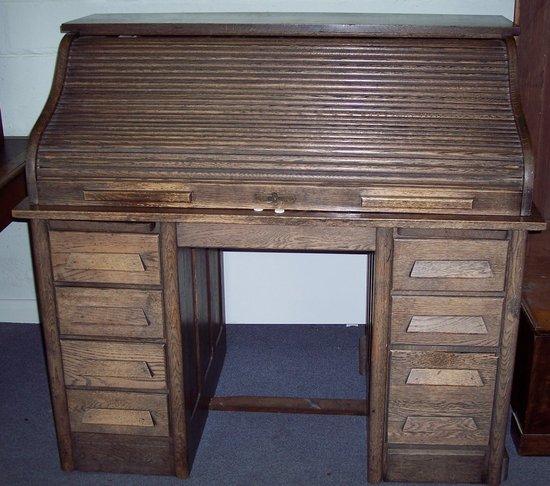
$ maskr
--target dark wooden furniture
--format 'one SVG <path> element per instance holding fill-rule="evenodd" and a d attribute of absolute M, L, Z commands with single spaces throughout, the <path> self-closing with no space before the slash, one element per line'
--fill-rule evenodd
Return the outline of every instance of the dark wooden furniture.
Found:
<path fill-rule="evenodd" d="M 517 353 L 518 359 L 514 376 L 512 403 L 513 410 L 512 419 L 512 433 L 519 455 L 550 455 L 550 283 L 548 279 L 550 272 L 550 231 L 545 232 L 529 235 L 527 250 Z"/>
<path fill-rule="evenodd" d="M 521 2 L 517 0 L 518 11 L 517 18 L 523 28 L 518 49 L 518 66 L 519 80 L 526 119 L 532 138 L 533 152 L 537 162 L 537 170 L 534 188 L 534 200 L 541 213 L 546 220 L 550 219 L 550 199 L 549 195 L 550 183 L 550 144 L 548 140 L 550 128 L 550 3 L 544 0 L 530 0 Z"/>
<path fill-rule="evenodd" d="M 304 397 L 216 397 L 215 386 L 224 355 L 221 249 L 241 249 L 364 252 L 374 259 L 372 324 L 369 359 L 363 360 L 369 377 L 369 397 L 362 404 L 317 402 L 326 413 L 363 413 L 368 404 L 368 481 L 390 480 L 500 483 L 505 465 L 505 440 L 515 349 L 526 233 L 546 226 L 531 210 L 533 162 L 516 86 L 515 27 L 505 19 L 488 17 L 224 14 L 218 15 L 94 16 L 65 24 L 52 93 L 32 133 L 27 164 L 29 199 L 14 214 L 30 219 L 42 320 L 62 468 L 67 469 L 188 475 L 208 409 L 312 412 Z"/>
<path fill-rule="evenodd" d="M 550 455 L 550 373 L 547 355 L 550 350 L 550 327 L 548 302 L 550 298 L 550 288 L 547 282 L 550 276 L 550 261 L 548 256 L 550 233 L 529 235 L 517 354 L 517 361 L 512 394 L 512 405 L 513 411 L 512 432 L 518 452 L 523 455 Z M 547 104 L 550 99 L 550 3 L 540 0 L 521 2 L 516 2 L 516 19 L 521 24 L 522 32 L 518 50 L 518 75 L 527 123 L 532 135 L 533 151 L 537 160 L 534 199 L 546 219 L 550 218 L 550 144 L 547 135 L 550 129 L 550 109 Z"/>
<path fill-rule="evenodd" d="M 11 211 L 27 196 L 26 188 L 25 171 L 25 159 L 26 149 L 28 141 L 28 137 L 5 137 L 0 147 L 0 232 L 12 221 Z"/>

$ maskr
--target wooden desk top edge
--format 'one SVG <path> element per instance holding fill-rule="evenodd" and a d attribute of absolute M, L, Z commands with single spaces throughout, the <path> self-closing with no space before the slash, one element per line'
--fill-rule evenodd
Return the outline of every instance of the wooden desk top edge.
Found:
<path fill-rule="evenodd" d="M 519 35 L 519 27 L 503 16 L 474 15 L 397 14 L 365 13 L 169 13 L 145 14 L 95 14 L 64 23 L 61 27 L 61 32 L 85 35 L 156 35 L 177 36 L 181 35 L 210 36 L 332 36 L 430 38 L 503 38 Z"/>
<path fill-rule="evenodd" d="M 152 221 L 169 222 L 196 222 L 215 223 L 266 224 L 274 225 L 281 224 L 311 224 L 320 223 L 334 225 L 354 225 L 368 227 L 390 227 L 505 230 L 518 230 L 541 231 L 547 228 L 546 223 L 535 208 L 529 217 L 436 215 L 428 214 L 352 213 L 293 211 L 287 211 L 283 214 L 276 214 L 271 211 L 256 213 L 251 210 L 230 210 L 190 208 L 191 209 L 169 208 L 158 209 L 154 208 L 118 208 L 118 210 L 97 206 L 51 206 L 31 205 L 27 197 L 13 211 L 13 217 L 23 219 L 80 220 L 97 221 L 117 221 L 148 222 Z"/>

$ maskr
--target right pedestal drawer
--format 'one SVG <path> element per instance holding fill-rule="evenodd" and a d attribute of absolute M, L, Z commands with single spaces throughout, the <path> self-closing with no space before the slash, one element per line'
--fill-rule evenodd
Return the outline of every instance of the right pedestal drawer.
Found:
<path fill-rule="evenodd" d="M 503 298 L 495 297 L 485 297 L 411 296 L 392 296 L 391 331 L 391 344 L 431 345 L 480 346 L 496 347 L 499 343 L 500 329 L 500 324 L 502 316 Z"/>
<path fill-rule="evenodd" d="M 418 291 L 502 291 L 504 287 L 508 245 L 508 240 L 485 240 L 421 239 L 396 239 L 394 249 L 393 289 L 397 291 L 409 290 Z"/>
<path fill-rule="evenodd" d="M 493 394 L 494 390 L 497 359 L 496 355 L 476 353 L 456 353 L 433 351 L 416 351 L 394 350 L 391 354 L 391 366 L 389 396 L 388 427 L 388 442 L 395 444 L 487 445 L 491 423 Z"/>

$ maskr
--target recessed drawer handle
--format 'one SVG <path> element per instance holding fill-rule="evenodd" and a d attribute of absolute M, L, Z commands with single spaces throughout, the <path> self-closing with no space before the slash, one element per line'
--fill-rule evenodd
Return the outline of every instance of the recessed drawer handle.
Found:
<path fill-rule="evenodd" d="M 148 380 L 154 378 L 154 374 L 149 364 L 145 361 L 131 361 L 109 360 L 92 360 L 92 370 L 82 373 L 83 376 L 104 377 L 129 378 Z"/>
<path fill-rule="evenodd" d="M 381 196 L 361 196 L 362 208 L 377 210 L 381 208 L 398 209 L 468 209 L 473 210 L 474 198 L 456 198 L 434 197 L 403 197 Z"/>
<path fill-rule="evenodd" d="M 494 276 L 489 262 L 484 260 L 466 260 L 462 261 L 456 260 L 438 260 L 434 261 L 428 260 L 419 260 L 414 263 L 409 277 L 418 278 L 490 278 Z"/>
<path fill-rule="evenodd" d="M 469 369 L 446 369 L 412 368 L 407 378 L 406 384 L 411 385 L 451 386 L 482 387 L 483 381 L 478 371 Z"/>
<path fill-rule="evenodd" d="M 83 193 L 84 200 L 91 201 L 120 202 L 149 203 L 192 203 L 192 192 L 188 191 L 122 191 L 100 190 L 84 190 Z"/>
<path fill-rule="evenodd" d="M 69 316 L 73 324 L 82 325 L 117 326 L 146 327 L 152 325 L 145 310 L 137 307 L 123 307 L 91 306 L 76 306 Z"/>
<path fill-rule="evenodd" d="M 403 432 L 410 433 L 428 433 L 439 432 L 443 433 L 460 432 L 472 432 L 478 430 L 476 423 L 472 417 L 434 417 L 408 416 L 403 427 Z"/>
<path fill-rule="evenodd" d="M 154 427 L 154 422 L 150 411 L 146 410 L 107 409 L 96 408 L 85 410 L 82 419 L 82 423 L 92 425 L 121 426 L 142 427 L 147 428 Z"/>
<path fill-rule="evenodd" d="M 437 333 L 460 334 L 487 334 L 488 332 L 485 322 L 482 316 L 412 316 L 406 331 L 408 333 Z"/>
<path fill-rule="evenodd" d="M 77 270 L 102 270 L 115 271 L 142 272 L 146 270 L 143 260 L 139 254 L 105 253 L 70 253 L 65 264 L 66 269 Z"/>

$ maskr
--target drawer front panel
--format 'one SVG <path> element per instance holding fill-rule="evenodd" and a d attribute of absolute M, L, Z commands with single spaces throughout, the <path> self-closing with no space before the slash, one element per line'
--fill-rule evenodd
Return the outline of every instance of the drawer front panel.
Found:
<path fill-rule="evenodd" d="M 121 233 L 95 233 L 50 231 L 50 239 L 54 279 L 58 281 L 136 284 L 160 284 L 158 240 L 158 235 L 125 234 Z"/>
<path fill-rule="evenodd" d="M 432 239 L 404 240 L 396 239 L 395 244 L 395 251 L 393 277 L 394 290 L 501 291 L 504 287 L 508 245 L 508 241 L 490 240 L 442 240 Z"/>
<path fill-rule="evenodd" d="M 243 181 L 239 173 L 240 183 L 163 182 L 117 181 L 102 181 L 86 180 L 65 182 L 42 180 L 39 189 L 39 198 L 47 204 L 70 204 L 112 206 L 192 208 L 270 209 L 281 208 L 291 210 L 364 212 L 518 215 L 521 205 L 521 192 L 510 190 L 442 189 L 434 185 L 427 190 L 411 186 L 388 187 L 351 184 L 334 185 L 294 184 L 277 183 L 263 184 Z M 81 168 L 78 175 L 84 175 Z"/>
<path fill-rule="evenodd" d="M 142 338 L 163 338 L 163 331 L 162 295 L 160 291 L 124 289 L 102 289 L 67 287 L 57 287 L 56 292 L 58 319 L 61 334 Z"/>
<path fill-rule="evenodd" d="M 168 437 L 145 437 L 126 435 L 113 435 L 82 433 L 75 433 L 72 435 L 74 456 L 76 469 L 82 471 L 91 471 L 149 475 L 156 474 L 174 474 L 174 467 L 170 441 Z"/>
<path fill-rule="evenodd" d="M 90 432 L 116 434 L 124 434 L 150 436 L 169 436 L 167 404 L 167 399 L 165 395 L 155 394 L 143 394 L 128 392 L 115 392 L 72 390 L 67 390 L 67 394 L 71 428 L 73 432 Z"/>
<path fill-rule="evenodd" d="M 491 423 L 493 395 L 497 360 L 496 356 L 489 354 L 469 354 L 438 352 L 395 351 L 391 351 L 391 363 L 388 420 L 388 442 L 395 444 L 483 445 L 487 444 Z"/>
<path fill-rule="evenodd" d="M 166 390 L 166 376 L 164 352 L 164 348 L 162 344 L 120 343 L 90 341 L 62 340 L 61 345 L 65 382 L 67 386 L 78 386 L 159 390 Z"/>
<path fill-rule="evenodd" d="M 393 296 L 392 301 L 391 330 L 391 344 L 443 345 L 498 346 L 500 333 L 500 324 L 502 316 L 503 298 L 465 297 L 409 296 Z"/>

